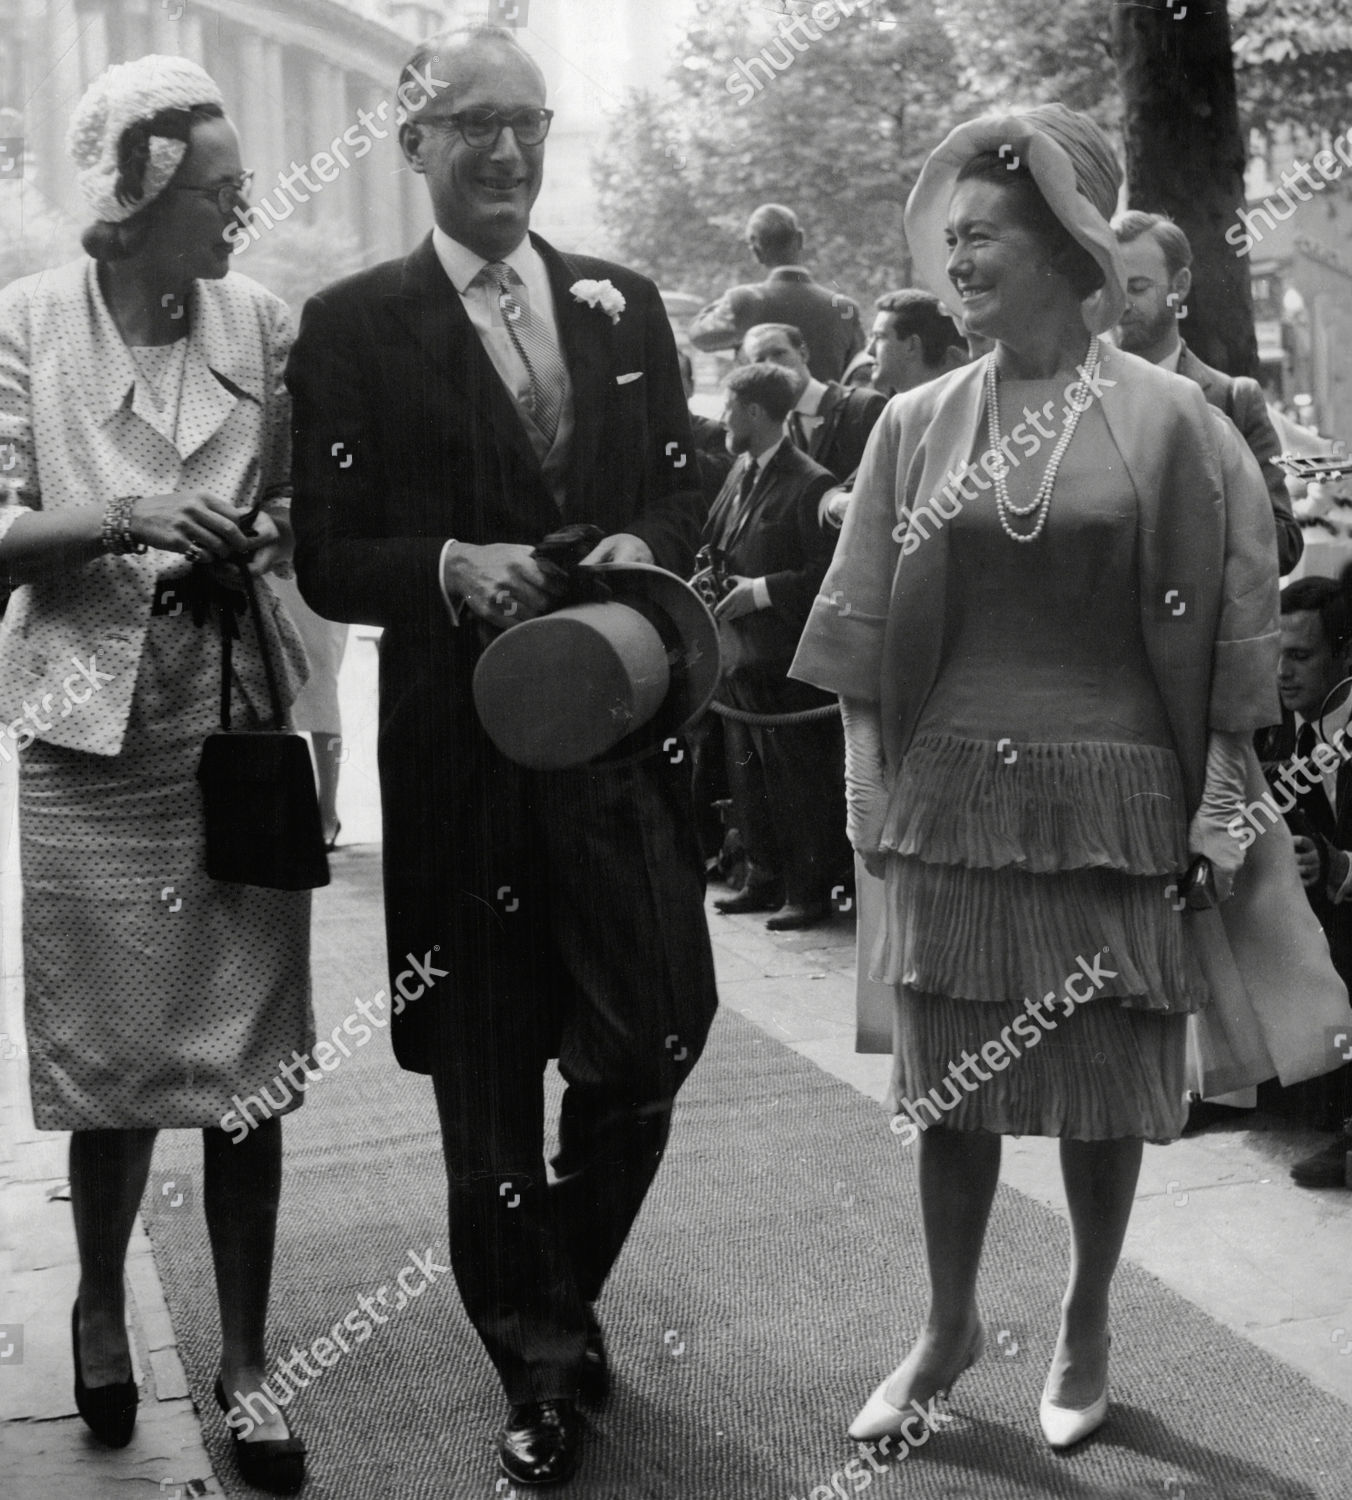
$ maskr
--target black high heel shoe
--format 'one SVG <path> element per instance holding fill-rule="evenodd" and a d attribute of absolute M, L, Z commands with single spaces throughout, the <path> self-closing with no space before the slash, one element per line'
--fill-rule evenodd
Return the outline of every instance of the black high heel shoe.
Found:
<path fill-rule="evenodd" d="M 116 1384 L 91 1387 L 85 1385 L 82 1372 L 79 1339 L 79 1310 L 77 1301 L 72 1309 L 72 1350 L 75 1376 L 74 1391 L 77 1410 L 89 1429 L 106 1445 L 115 1448 L 125 1447 L 133 1436 L 139 1399 L 138 1389 L 134 1377 Z"/>
<path fill-rule="evenodd" d="M 294 1494 L 304 1486 L 306 1449 L 302 1440 L 293 1435 L 286 1438 L 248 1441 L 232 1424 L 230 1428 L 236 1464 L 245 1481 L 256 1488 L 275 1494 Z M 215 1398 L 222 1411 L 228 1414 L 232 1409 L 226 1398 L 222 1382 L 218 1376 L 214 1389 Z"/>

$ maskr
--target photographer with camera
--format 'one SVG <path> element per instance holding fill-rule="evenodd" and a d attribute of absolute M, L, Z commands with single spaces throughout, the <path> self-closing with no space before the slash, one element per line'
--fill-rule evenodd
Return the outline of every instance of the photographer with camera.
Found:
<path fill-rule="evenodd" d="M 793 376 L 775 364 L 753 363 L 734 370 L 726 381 L 727 447 L 738 457 L 711 510 L 695 585 L 710 603 L 720 627 L 725 675 L 719 697 L 736 710 L 774 717 L 830 704 L 830 696 L 786 677 L 810 608 L 832 557 L 836 534 L 819 526 L 818 507 L 834 476 L 787 440 L 784 424 L 797 396 Z M 843 841 L 843 741 L 838 717 L 782 724 L 724 722 L 727 763 L 734 814 L 748 855 L 744 890 L 714 904 L 723 913 L 772 912 L 767 928 L 783 932 L 815 926 L 828 916 L 828 892 L 850 860 Z"/>

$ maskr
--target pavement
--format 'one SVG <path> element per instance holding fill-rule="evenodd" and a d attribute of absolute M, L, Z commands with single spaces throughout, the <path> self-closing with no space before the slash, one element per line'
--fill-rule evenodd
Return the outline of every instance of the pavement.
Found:
<path fill-rule="evenodd" d="M 0 1448 L 5 1495 L 20 1500 L 94 1500 L 143 1494 L 174 1500 L 223 1493 L 206 1456 L 148 1239 L 138 1223 L 128 1258 L 129 1324 L 142 1401 L 136 1440 L 118 1453 L 103 1448 L 90 1437 L 73 1409 L 68 1316 L 77 1280 L 77 1262 L 66 1192 L 66 1136 L 35 1129 L 29 1108 L 22 1032 L 17 852 L 11 835 L 14 768 L 0 759 Z M 1303 1191 L 1290 1182 L 1286 1167 L 1323 1139 L 1256 1115 L 1240 1129 L 1217 1130 L 1164 1147 L 1148 1146 L 1124 1254 L 1212 1317 L 1352 1406 L 1352 1191 Z M 854 914 L 837 912 L 823 928 L 792 936 L 768 934 L 760 917 L 721 917 L 710 911 L 722 1003 L 740 1012 L 771 1037 L 878 1102 L 884 1096 L 891 1059 L 854 1053 Z M 339 805 L 345 846 L 379 842 L 379 804 L 375 760 L 375 633 L 356 627 L 339 683 L 346 738 Z M 1025 1138 L 1006 1141 L 1001 1176 L 1008 1185 L 1065 1215 L 1055 1141 Z M 371 911 L 371 941 L 381 942 L 381 913 Z M 319 918 L 333 889 L 315 893 Z M 343 882 L 342 853 L 334 861 L 335 884 Z M 316 996 L 319 1010 L 344 998 Z"/>

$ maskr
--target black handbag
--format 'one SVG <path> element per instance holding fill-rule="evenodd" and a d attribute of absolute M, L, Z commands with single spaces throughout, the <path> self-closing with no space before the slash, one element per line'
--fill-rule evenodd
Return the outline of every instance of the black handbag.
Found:
<path fill-rule="evenodd" d="M 271 728 L 235 731 L 231 727 L 231 643 L 238 630 L 231 611 L 217 609 L 222 647 L 220 732 L 207 736 L 196 773 L 203 795 L 206 837 L 206 871 L 213 879 L 279 890 L 303 890 L 326 886 L 330 880 L 314 776 L 308 747 L 302 735 L 285 729 L 280 695 L 252 574 L 240 568 L 267 679 L 272 717 Z"/>

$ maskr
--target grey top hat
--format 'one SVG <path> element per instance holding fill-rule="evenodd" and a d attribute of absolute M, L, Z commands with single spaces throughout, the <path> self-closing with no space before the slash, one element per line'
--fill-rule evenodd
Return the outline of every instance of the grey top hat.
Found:
<path fill-rule="evenodd" d="M 718 631 L 710 612 L 694 590 L 678 576 L 652 565 L 608 563 L 577 570 L 603 583 L 608 599 L 571 605 L 503 630 L 485 650 L 474 672 L 473 695 L 480 720 L 491 741 L 507 758 L 535 769 L 566 769 L 595 763 L 620 764 L 658 751 L 705 711 L 717 684 L 720 670 Z"/>

